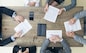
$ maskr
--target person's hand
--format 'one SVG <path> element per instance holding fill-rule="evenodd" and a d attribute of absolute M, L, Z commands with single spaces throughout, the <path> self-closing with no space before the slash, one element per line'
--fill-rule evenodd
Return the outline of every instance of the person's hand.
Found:
<path fill-rule="evenodd" d="M 73 18 L 69 20 L 69 24 L 71 25 L 75 23 L 77 21 L 75 20 L 77 19 Z"/>
<path fill-rule="evenodd" d="M 20 32 L 16 32 L 13 36 L 15 39 L 21 37 L 22 33 L 22 31 L 18 31 Z"/>
<path fill-rule="evenodd" d="M 46 13 L 48 9 L 48 4 L 46 4 L 46 6 L 44 8 L 44 12 Z"/>
<path fill-rule="evenodd" d="M 36 2 L 31 2 L 27 4 L 30 6 L 35 6 Z"/>
<path fill-rule="evenodd" d="M 24 17 L 19 15 L 17 15 L 17 16 L 13 18 L 19 23 L 24 21 Z"/>
<path fill-rule="evenodd" d="M 50 42 L 56 43 L 57 42 L 61 42 L 59 41 L 63 38 L 58 37 L 60 36 L 54 35 L 49 38 Z"/>
<path fill-rule="evenodd" d="M 20 50 L 16 53 L 22 53 L 22 51 Z"/>
<path fill-rule="evenodd" d="M 67 37 L 69 37 L 73 38 L 75 34 L 74 32 L 66 32 Z"/>
<path fill-rule="evenodd" d="M 29 53 L 29 49 L 27 47 L 26 50 L 22 53 Z"/>
<path fill-rule="evenodd" d="M 58 15 L 61 15 L 64 10 L 62 7 L 59 11 Z"/>

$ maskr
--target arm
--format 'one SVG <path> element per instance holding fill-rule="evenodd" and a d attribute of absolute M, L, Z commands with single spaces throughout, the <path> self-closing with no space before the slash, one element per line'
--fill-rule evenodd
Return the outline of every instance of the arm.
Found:
<path fill-rule="evenodd" d="M 63 47 L 63 48 L 65 51 L 65 53 L 71 53 L 71 50 L 69 44 L 65 41 L 67 40 L 63 40 L 61 43 Z"/>
<path fill-rule="evenodd" d="M 74 15 L 74 18 L 77 19 L 82 18 L 86 16 L 86 10 L 82 11 Z"/>
<path fill-rule="evenodd" d="M 13 53 L 16 53 L 21 49 L 20 46 L 16 45 L 13 47 Z"/>
<path fill-rule="evenodd" d="M 13 17 L 13 14 L 16 14 L 14 10 L 9 9 L 5 7 L 0 7 L 1 13 L 1 14 L 5 14 L 9 16 Z"/>
<path fill-rule="evenodd" d="M 22 34 L 20 30 L 19 32 L 17 32 L 12 36 L 4 40 L 0 41 L 0 46 L 3 46 L 14 41 L 15 41 L 15 39 L 20 37 Z"/>
<path fill-rule="evenodd" d="M 66 11 L 67 11 L 75 7 L 76 5 L 76 0 L 71 0 L 71 4 L 69 4 L 69 5 L 64 7 Z"/>
<path fill-rule="evenodd" d="M 82 44 L 86 44 L 86 39 L 83 38 L 79 36 L 75 35 L 74 38 L 74 40 Z"/>
<path fill-rule="evenodd" d="M 29 48 L 29 53 L 36 53 L 36 46 L 27 47 Z"/>
<path fill-rule="evenodd" d="M 45 53 L 48 46 L 50 42 L 49 39 L 46 39 L 43 43 L 41 48 L 40 53 Z"/>
<path fill-rule="evenodd" d="M 6 39 L 1 41 L 0 44 L 0 46 L 3 46 L 8 44 L 9 43 L 13 42 L 11 38 L 12 37 L 10 37 Z"/>

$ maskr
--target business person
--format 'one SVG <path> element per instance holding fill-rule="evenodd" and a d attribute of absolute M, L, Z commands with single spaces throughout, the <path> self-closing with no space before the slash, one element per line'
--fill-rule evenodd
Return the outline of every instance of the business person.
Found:
<path fill-rule="evenodd" d="M 13 53 L 36 53 L 36 46 L 24 47 L 18 46 L 20 45 L 15 45 L 13 49 Z"/>
<path fill-rule="evenodd" d="M 69 24 L 74 24 L 75 23 L 77 19 L 84 18 L 86 15 L 86 10 L 84 10 L 80 12 L 75 14 L 73 18 L 69 20 Z"/>
<path fill-rule="evenodd" d="M 25 0 L 25 6 L 30 6 L 30 7 L 34 6 L 35 7 L 39 7 L 40 5 L 40 0 Z"/>
<path fill-rule="evenodd" d="M 82 44 L 86 44 L 86 39 L 85 39 L 82 37 L 78 35 L 73 32 L 66 32 L 67 37 L 75 38 L 74 39 L 74 40 Z"/>
<path fill-rule="evenodd" d="M 85 44 L 86 44 L 86 39 L 83 38 L 79 36 L 73 32 L 66 32 L 66 34 L 69 38 L 70 37 L 74 38 L 74 40 L 80 43 Z M 84 10 L 80 12 L 75 14 L 73 18 L 69 20 L 69 24 L 71 25 L 75 23 L 77 19 L 78 19 L 82 18 L 86 16 L 86 10 Z"/>
<path fill-rule="evenodd" d="M 46 48 L 49 46 L 50 42 L 56 43 L 57 42 L 61 42 L 61 43 L 63 47 L 64 51 L 58 51 L 58 53 L 71 53 L 71 51 L 70 47 L 66 41 L 58 36 L 55 35 L 49 38 L 50 39 L 45 39 L 45 40 L 42 45 L 40 52 L 41 53 L 57 53 L 57 52 L 49 50 Z"/>
<path fill-rule="evenodd" d="M 22 16 L 15 14 L 17 13 L 13 10 L 2 6 L 0 6 L 0 40 L 2 40 L 2 14 L 5 14 L 11 17 L 16 21 L 19 23 L 25 20 L 24 19 Z"/>
<path fill-rule="evenodd" d="M 47 0 L 44 10 L 45 13 L 48 9 L 48 7 L 49 5 L 56 6 L 57 6 L 64 2 L 66 0 Z M 71 4 L 67 5 L 69 6 L 64 6 L 64 8 L 61 8 L 59 12 L 59 15 L 61 15 L 63 11 L 67 11 L 75 7 L 76 5 L 76 0 L 71 0 Z"/>
<path fill-rule="evenodd" d="M 21 31 L 16 33 L 10 37 L 7 38 L 3 40 L 0 40 L 0 46 L 4 46 L 10 43 L 15 41 L 17 38 L 21 37 L 21 33 L 22 35 Z"/>

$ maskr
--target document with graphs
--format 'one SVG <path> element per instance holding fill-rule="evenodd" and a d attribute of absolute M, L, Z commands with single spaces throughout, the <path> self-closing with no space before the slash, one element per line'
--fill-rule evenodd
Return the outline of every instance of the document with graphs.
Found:
<path fill-rule="evenodd" d="M 30 29 L 31 31 L 32 26 L 31 25 L 28 21 L 29 20 L 25 19 L 24 22 L 22 22 L 15 27 L 14 30 L 17 32 L 22 31 L 22 33 L 21 37 L 26 34 Z"/>
<path fill-rule="evenodd" d="M 45 20 L 55 23 L 56 20 L 59 12 L 59 9 L 55 7 L 51 6 L 49 6 L 48 10 L 45 15 L 44 18 Z"/>
<path fill-rule="evenodd" d="M 69 31 L 69 32 L 74 31 L 76 31 L 81 30 L 81 26 L 79 18 L 77 21 L 76 19 L 76 22 L 72 25 L 69 24 L 69 21 L 65 22 L 64 23 L 65 28 L 66 32 Z"/>
<path fill-rule="evenodd" d="M 56 35 L 62 38 L 62 30 L 47 30 L 46 33 L 46 37 L 47 39 L 53 36 L 54 35 Z"/>

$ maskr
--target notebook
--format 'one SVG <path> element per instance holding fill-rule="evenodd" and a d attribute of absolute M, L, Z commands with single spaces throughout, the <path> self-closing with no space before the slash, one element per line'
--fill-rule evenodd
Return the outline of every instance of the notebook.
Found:
<path fill-rule="evenodd" d="M 55 23 L 59 12 L 59 9 L 55 7 L 51 6 L 49 6 L 48 10 L 45 15 L 44 18 L 45 20 Z"/>
<path fill-rule="evenodd" d="M 76 19 L 76 22 L 72 25 L 69 24 L 69 21 L 64 22 L 64 24 L 66 32 L 68 31 L 68 32 L 81 30 L 81 26 L 79 18 L 77 21 Z"/>
<path fill-rule="evenodd" d="M 27 19 L 25 19 L 24 22 L 22 22 L 15 27 L 14 30 L 17 32 L 22 31 L 22 33 L 21 37 L 26 34 L 26 33 L 32 29 L 32 27 L 30 23 L 29 23 Z"/>
<path fill-rule="evenodd" d="M 56 35 L 62 38 L 62 30 L 47 30 L 46 33 L 46 37 L 47 39 L 53 36 L 54 35 Z"/>

